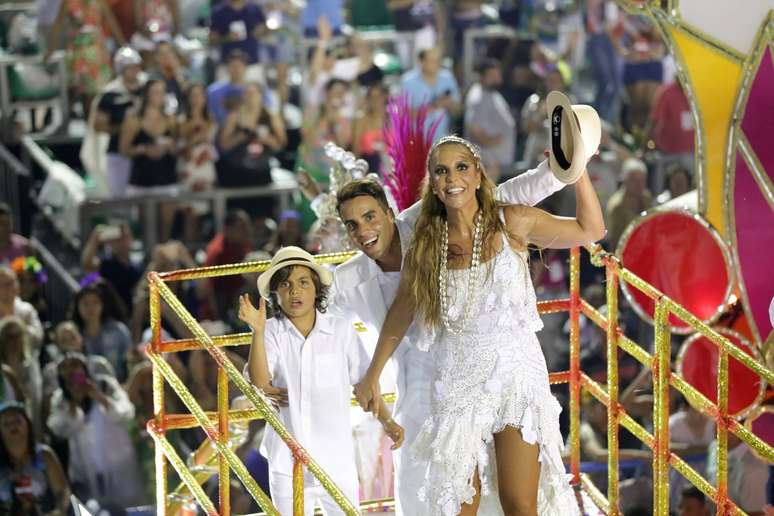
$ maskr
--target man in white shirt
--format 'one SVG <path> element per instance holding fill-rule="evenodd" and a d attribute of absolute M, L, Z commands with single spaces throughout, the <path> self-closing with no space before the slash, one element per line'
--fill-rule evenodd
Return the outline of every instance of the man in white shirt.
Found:
<path fill-rule="evenodd" d="M 496 183 L 502 172 L 514 162 L 516 139 L 516 125 L 507 102 L 498 90 L 503 80 L 499 61 L 488 59 L 480 65 L 480 80 L 471 87 L 465 99 L 465 137 L 478 145 L 489 177 Z"/>
<path fill-rule="evenodd" d="M 744 511 L 751 516 L 763 516 L 766 503 L 766 488 L 769 476 L 768 466 L 754 455 L 752 450 L 738 437 L 728 432 L 728 476 L 727 485 L 729 498 L 733 501 Z M 717 440 L 710 445 L 707 461 L 707 478 L 713 486 L 717 484 L 717 455 L 718 451 Z"/>
<path fill-rule="evenodd" d="M 333 313 L 345 315 L 350 319 L 370 356 L 372 356 L 388 309 L 394 300 L 398 286 L 403 258 L 411 242 L 415 223 L 422 204 L 417 203 L 396 217 L 388 204 L 384 191 L 377 183 L 367 180 L 358 180 L 347 184 L 337 192 L 338 210 L 351 241 L 361 252 L 336 268 L 329 310 Z M 405 430 L 405 444 L 394 454 L 395 476 L 396 514 L 417 515 L 430 513 L 416 495 L 424 474 L 424 466 L 410 460 L 411 445 L 429 411 L 430 393 L 429 386 L 432 370 L 429 354 L 421 352 L 411 344 L 411 330 L 393 357 L 393 362 L 386 369 L 395 373 L 382 373 L 382 392 L 392 392 L 395 386 L 399 395 L 392 415 Z M 505 203 L 534 205 L 563 187 L 550 170 L 545 160 L 536 168 L 514 178 L 498 187 L 498 198 Z M 491 514 L 486 511 L 487 502 L 483 499 L 480 514 Z M 493 499 L 493 511 L 499 511 L 499 504 Z"/>

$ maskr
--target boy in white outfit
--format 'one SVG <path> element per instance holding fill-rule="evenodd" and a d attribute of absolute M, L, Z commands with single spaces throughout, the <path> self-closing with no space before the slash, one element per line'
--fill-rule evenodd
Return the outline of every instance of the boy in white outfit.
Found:
<path fill-rule="evenodd" d="M 239 317 L 252 328 L 253 334 L 248 366 L 249 377 L 254 385 L 261 390 L 284 389 L 287 393 L 287 405 L 279 408 L 279 417 L 290 432 L 331 477 L 354 505 L 358 505 L 358 480 L 355 462 L 355 453 L 350 421 L 350 405 L 352 386 L 360 380 L 369 363 L 369 357 L 359 340 L 349 320 L 324 313 L 325 298 L 332 279 L 331 272 L 318 265 L 310 254 L 299 247 L 283 247 L 272 259 L 271 265 L 258 279 L 258 288 L 262 298 L 257 310 L 246 294 L 240 297 Z M 292 480 L 293 456 L 283 441 L 271 428 L 267 428 L 260 451 L 268 460 L 272 500 L 282 516 L 292 514 Z M 312 515 L 316 505 L 321 505 L 324 514 L 345 514 L 309 471 L 304 473 L 305 514 Z M 403 430 L 392 418 L 386 406 L 382 401 L 378 418 L 397 449 L 403 442 Z M 267 322 L 265 303 L 267 298 L 277 315 Z"/>

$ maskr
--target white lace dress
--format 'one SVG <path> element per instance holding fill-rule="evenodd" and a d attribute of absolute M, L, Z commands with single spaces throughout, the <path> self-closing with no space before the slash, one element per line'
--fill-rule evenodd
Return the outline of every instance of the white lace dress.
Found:
<path fill-rule="evenodd" d="M 457 515 L 463 503 L 471 503 L 473 496 L 472 477 L 478 465 L 483 495 L 496 494 L 496 472 L 493 436 L 509 425 L 520 429 L 525 442 L 539 445 L 540 476 L 537 508 L 539 515 L 578 515 L 576 499 L 570 487 L 561 456 L 563 441 L 559 427 L 560 406 L 550 391 L 546 363 L 535 333 L 542 328 L 525 255 L 518 254 L 504 241 L 504 248 L 493 260 L 481 265 L 478 276 L 479 287 L 467 293 L 468 269 L 448 271 L 449 315 L 451 321 L 459 320 L 466 302 L 473 303 L 463 334 L 456 335 L 444 330 L 426 331 L 417 346 L 432 353 L 436 367 L 432 388 L 431 415 L 425 422 L 412 448 L 414 459 L 428 464 L 424 482 L 418 496 L 428 502 L 434 515 Z"/>

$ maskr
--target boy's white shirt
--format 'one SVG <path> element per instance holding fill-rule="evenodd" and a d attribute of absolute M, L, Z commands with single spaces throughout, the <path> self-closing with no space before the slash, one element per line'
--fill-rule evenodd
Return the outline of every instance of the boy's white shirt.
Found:
<path fill-rule="evenodd" d="M 290 432 L 333 479 L 338 485 L 357 483 L 354 448 L 350 419 L 350 402 L 353 385 L 364 375 L 370 360 L 348 320 L 318 312 L 315 325 L 310 334 L 305 338 L 286 317 L 269 319 L 266 324 L 264 343 L 273 386 L 288 389 L 289 406 L 279 408 L 279 417 Z M 289 448 L 271 428 L 266 428 L 260 451 L 268 460 L 271 471 L 291 475 L 293 463 Z M 312 476 L 306 474 L 306 482 L 313 482 Z"/>

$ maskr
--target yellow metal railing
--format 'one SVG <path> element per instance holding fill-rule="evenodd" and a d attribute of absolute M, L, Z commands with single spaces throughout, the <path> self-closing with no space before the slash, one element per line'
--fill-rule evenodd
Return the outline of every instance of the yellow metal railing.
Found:
<path fill-rule="evenodd" d="M 653 451 L 654 515 L 667 516 L 669 503 L 668 470 L 671 466 L 707 495 L 717 505 L 717 514 L 745 514 L 727 496 L 727 436 L 729 430 L 770 462 L 774 462 L 774 450 L 728 414 L 728 359 L 730 355 L 774 386 L 774 373 L 745 353 L 672 300 L 620 265 L 619 259 L 597 248 L 591 250 L 593 265 L 606 268 L 607 317 L 603 315 L 580 297 L 578 248 L 572 250 L 570 260 L 570 298 L 537 303 L 541 314 L 568 311 L 570 316 L 570 370 L 550 374 L 551 384 L 570 383 L 570 468 L 574 483 L 581 486 L 595 504 L 606 514 L 619 515 L 618 490 L 618 426 L 626 428 Z M 303 468 L 307 467 L 347 514 L 357 514 L 357 510 L 279 421 L 271 406 L 241 375 L 220 348 L 250 344 L 250 333 L 213 337 L 208 336 L 166 285 L 165 281 L 196 280 L 227 275 L 261 272 L 268 267 L 269 261 L 149 274 L 151 319 L 153 338 L 148 354 L 154 365 L 154 397 L 155 419 L 147 426 L 156 443 L 157 507 L 160 514 L 166 514 L 171 505 L 167 492 L 167 464 L 171 464 L 205 513 L 229 515 L 230 470 L 234 471 L 248 491 L 268 515 L 278 514 L 272 503 L 250 476 L 228 445 L 228 423 L 264 418 L 288 445 L 294 457 L 294 514 L 303 514 Z M 690 466 L 669 449 L 669 386 L 682 393 L 696 408 L 716 421 L 718 446 L 716 487 L 712 485 Z M 667 322 L 672 313 L 719 347 L 717 404 L 713 403 L 670 369 L 671 348 L 670 329 Z M 585 390 L 608 408 L 608 490 L 606 498 L 580 470 L 580 390 Z M 203 429 L 216 450 L 220 484 L 218 512 L 199 486 L 201 475 L 197 478 L 191 473 L 164 436 L 165 430 L 196 427 Z M 185 386 L 163 359 L 161 353 L 204 348 L 219 365 L 217 412 L 204 412 Z M 653 372 L 654 392 L 653 418 L 655 432 L 651 434 L 628 415 L 619 402 L 618 383 L 618 348 L 628 353 Z M 623 335 L 618 323 L 618 293 L 621 280 L 655 300 L 655 341 L 653 355 Z M 607 332 L 607 386 L 602 386 L 580 371 L 579 319 L 581 314 Z M 162 297 L 191 331 L 194 339 L 161 342 L 160 301 Z M 191 414 L 166 414 L 164 404 L 164 383 L 166 379 L 189 410 Z M 228 410 L 228 380 L 232 380 L 257 409 Z M 351 252 L 317 256 L 320 263 L 339 263 L 350 257 Z M 383 506 L 388 500 L 376 500 L 365 505 Z"/>
<path fill-rule="evenodd" d="M 579 248 L 571 251 L 571 296 L 569 303 L 571 322 L 571 368 L 569 379 L 571 386 L 571 469 L 575 480 L 579 482 L 579 388 L 585 389 L 608 408 L 608 487 L 607 500 L 601 500 L 599 492 L 590 494 L 607 514 L 620 515 L 618 507 L 618 425 L 624 426 L 653 451 L 654 515 L 667 515 L 669 511 L 669 496 L 668 471 L 670 466 L 679 472 L 716 504 L 718 514 L 745 514 L 728 496 L 727 439 L 729 430 L 769 462 L 774 462 L 774 449 L 735 420 L 728 412 L 728 359 L 730 355 L 770 384 L 774 384 L 774 373 L 745 353 L 682 307 L 631 272 L 621 266 L 618 259 L 597 247 L 591 251 L 593 265 L 606 268 L 607 318 L 580 298 L 578 278 L 579 272 Z M 670 449 L 669 430 L 669 386 L 682 393 L 697 409 L 716 422 L 718 451 L 716 468 L 717 474 L 716 487 L 711 484 Z M 713 403 L 670 369 L 671 346 L 670 329 L 668 322 L 670 315 L 674 315 L 719 347 L 717 404 Z M 617 356 L 619 347 L 651 370 L 654 384 L 653 436 L 633 420 L 619 403 Z M 655 301 L 654 329 L 655 333 L 653 356 L 623 335 L 618 323 L 618 293 L 620 280 L 643 292 Z M 579 371 L 578 335 L 578 319 L 580 312 L 607 332 L 607 387 L 603 387 Z"/>

